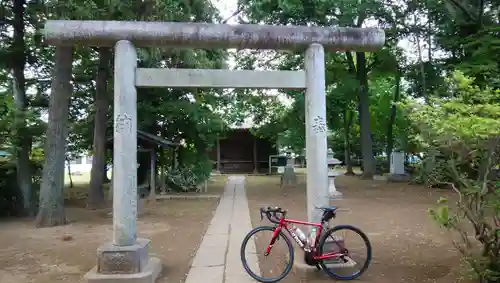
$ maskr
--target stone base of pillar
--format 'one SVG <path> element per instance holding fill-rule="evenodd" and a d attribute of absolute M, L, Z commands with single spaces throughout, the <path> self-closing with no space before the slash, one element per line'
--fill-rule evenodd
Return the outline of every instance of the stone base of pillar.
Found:
<path fill-rule="evenodd" d="M 410 175 L 405 173 L 406 174 L 388 174 L 387 179 L 388 182 L 396 182 L 394 183 L 401 182 L 407 182 L 411 181 L 411 177 Z"/>
<path fill-rule="evenodd" d="M 154 283 L 161 272 L 162 268 L 161 261 L 156 258 L 150 258 L 149 255 L 150 240 L 146 239 L 138 239 L 135 245 L 122 247 L 116 246 L 111 243 L 107 243 L 97 249 L 97 266 L 95 267 L 84 276 L 85 281 L 91 283 L 115 283 L 119 282 L 136 283 Z"/>
<path fill-rule="evenodd" d="M 303 272 L 307 272 L 308 273 L 310 272 L 314 274 L 319 273 L 318 271 L 319 271 L 317 267 L 316 266 L 312 266 L 306 263 L 305 259 L 305 255 L 303 251 L 300 249 L 294 249 L 294 268 Z"/>
<path fill-rule="evenodd" d="M 330 191 L 329 194 L 329 198 L 332 200 L 341 200 L 343 198 L 343 194 L 339 191 Z"/>
<path fill-rule="evenodd" d="M 341 192 L 336 189 L 335 182 L 335 178 L 339 175 L 333 172 L 330 172 L 329 175 L 329 198 L 332 200 L 338 200 L 342 199 L 343 195 Z"/>

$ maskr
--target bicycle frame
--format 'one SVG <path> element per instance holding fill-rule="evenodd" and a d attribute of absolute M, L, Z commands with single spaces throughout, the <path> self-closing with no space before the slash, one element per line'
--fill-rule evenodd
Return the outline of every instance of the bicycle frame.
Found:
<path fill-rule="evenodd" d="M 303 221 L 288 219 L 282 217 L 277 225 L 270 243 L 266 249 L 266 254 L 269 254 L 281 230 L 285 230 L 295 241 L 302 250 L 306 252 L 316 252 L 316 248 L 318 245 L 320 237 L 316 236 L 313 245 L 310 250 L 306 246 L 292 230 L 290 229 L 289 224 L 297 224 L 307 226 L 312 226 L 318 228 L 317 235 L 321 235 L 323 231 L 323 225 L 319 223 Z M 331 252 L 321 255 L 314 255 L 313 258 L 315 260 L 325 260 L 344 255 L 343 253 L 337 252 Z"/>

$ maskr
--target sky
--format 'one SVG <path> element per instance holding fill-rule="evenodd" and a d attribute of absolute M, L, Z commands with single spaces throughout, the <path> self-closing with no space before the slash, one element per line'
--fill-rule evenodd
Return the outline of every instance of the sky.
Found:
<path fill-rule="evenodd" d="M 217 8 L 220 12 L 223 19 L 227 19 L 231 16 L 233 12 L 237 10 L 237 0 L 211 0 L 211 1 Z M 228 20 L 227 24 L 237 24 L 237 17 L 233 17 L 232 19 Z"/>

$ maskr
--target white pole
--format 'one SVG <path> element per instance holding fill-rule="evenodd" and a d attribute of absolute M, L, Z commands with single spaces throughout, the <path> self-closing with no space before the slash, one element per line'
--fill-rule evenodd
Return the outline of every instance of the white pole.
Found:
<path fill-rule="evenodd" d="M 316 206 L 320 207 L 329 205 L 327 150 L 326 104 L 325 83 L 325 59 L 323 46 L 319 44 L 311 44 L 306 52 L 305 60 L 306 82 L 306 143 L 307 165 L 307 208 L 309 221 L 320 222 L 321 212 L 314 207 Z"/>
<path fill-rule="evenodd" d="M 217 138 L 216 144 L 216 148 L 217 152 L 216 151 L 217 157 L 216 171 L 219 175 L 221 172 L 220 163 L 221 159 L 220 146 L 220 138 Z"/>
<path fill-rule="evenodd" d="M 113 244 L 117 246 L 127 246 L 135 244 L 136 240 L 137 196 L 137 118 L 135 76 L 135 72 L 137 65 L 137 59 L 136 50 L 132 43 L 122 39 L 115 44 L 114 83 L 114 133 L 113 162 L 114 166 L 113 175 Z"/>

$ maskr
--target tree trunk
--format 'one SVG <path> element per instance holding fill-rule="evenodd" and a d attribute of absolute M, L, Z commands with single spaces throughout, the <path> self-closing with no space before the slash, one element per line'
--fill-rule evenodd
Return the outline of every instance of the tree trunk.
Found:
<path fill-rule="evenodd" d="M 106 173 L 105 169 L 106 163 L 106 123 L 109 104 L 107 84 L 108 80 L 108 76 L 112 54 L 110 49 L 101 47 L 99 50 L 99 63 L 96 82 L 96 95 L 95 99 L 96 111 L 94 121 L 93 155 L 89 190 L 87 200 L 87 209 L 96 209 L 104 207 L 106 203 L 105 200 L 103 187 L 104 179 Z"/>
<path fill-rule="evenodd" d="M 22 215 L 32 215 L 32 177 L 30 157 L 30 153 L 32 145 L 32 141 L 25 119 L 27 104 L 24 69 L 25 69 L 26 60 L 25 43 L 24 39 L 25 33 L 24 15 L 25 11 L 25 0 L 15 0 L 13 4 L 13 9 L 14 17 L 13 21 L 14 37 L 12 47 L 11 65 L 13 77 L 13 84 L 14 100 L 17 108 L 16 123 L 17 127 L 16 144 L 16 149 L 17 183 L 21 192 L 22 210 Z"/>
<path fill-rule="evenodd" d="M 45 159 L 42 179 L 40 191 L 39 209 L 36 221 L 37 227 L 64 225 L 66 223 L 64 207 L 64 169 L 66 141 L 68 134 L 68 125 L 69 103 L 72 92 L 71 78 L 72 76 L 72 48 L 57 46 L 54 57 L 55 63 L 55 69 L 53 73 L 53 77 L 49 102 L 49 121 L 46 135 L 45 150 Z"/>
<path fill-rule="evenodd" d="M 110 183 L 110 180 L 107 175 L 108 171 L 108 164 L 105 163 L 105 165 L 103 169 L 103 181 L 105 184 Z"/>
<path fill-rule="evenodd" d="M 393 128 L 396 119 L 397 109 L 396 103 L 399 101 L 400 93 L 401 72 L 398 68 L 396 76 L 396 86 L 392 105 L 391 106 L 390 114 L 387 131 L 387 143 L 386 152 L 388 159 L 388 168 L 390 168 L 390 157 L 392 153 L 394 145 Z"/>
<path fill-rule="evenodd" d="M 422 96 L 427 104 L 428 102 L 429 104 L 429 98 L 427 92 L 427 86 L 426 79 L 425 66 L 423 61 L 422 50 L 420 43 L 420 37 L 418 33 L 417 32 L 414 36 L 416 42 L 417 48 L 418 59 L 420 68 L 421 82 L 422 92 Z M 417 17 L 415 13 L 414 16 L 414 20 L 417 20 Z"/>
<path fill-rule="evenodd" d="M 346 171 L 345 175 L 356 175 L 353 171 L 351 156 L 350 132 L 350 131 L 352 123 L 352 115 L 351 111 L 347 109 L 347 105 L 344 111 L 344 139 L 345 159 Z"/>
<path fill-rule="evenodd" d="M 68 176 L 70 183 L 69 187 L 71 188 L 75 187 L 74 186 L 72 178 L 71 167 L 70 161 L 67 157 L 66 160 L 68 172 Z"/>
<path fill-rule="evenodd" d="M 363 158 L 363 178 L 372 179 L 375 172 L 375 157 L 374 159 L 371 131 L 371 127 L 369 107 L 369 88 L 367 74 L 365 52 L 356 52 L 357 76 L 360 84 L 359 97 L 359 106 L 361 146 Z"/>

